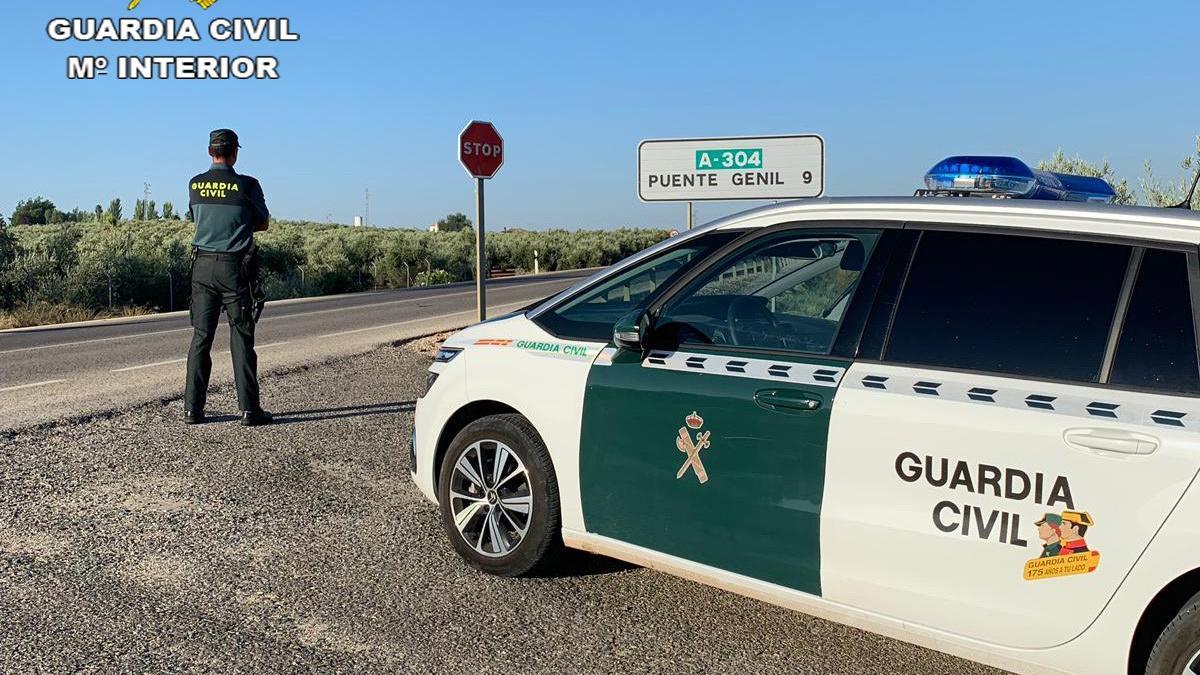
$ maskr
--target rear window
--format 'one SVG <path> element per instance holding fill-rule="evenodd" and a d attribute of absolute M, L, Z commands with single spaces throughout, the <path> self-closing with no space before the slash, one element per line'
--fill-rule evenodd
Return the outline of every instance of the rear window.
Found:
<path fill-rule="evenodd" d="M 936 231 L 923 232 L 904 285 L 885 352 L 886 361 L 1023 376 L 1085 382 L 1097 382 L 1131 248 L 1122 245 L 1027 236 Z"/>
<path fill-rule="evenodd" d="M 1144 256 L 1120 337 L 1110 378 L 1111 383 L 1175 393 L 1193 394 L 1200 393 L 1200 374 L 1198 370 L 1194 324 L 1194 312 L 1191 304 L 1186 256 L 1183 252 L 1151 250 Z"/>

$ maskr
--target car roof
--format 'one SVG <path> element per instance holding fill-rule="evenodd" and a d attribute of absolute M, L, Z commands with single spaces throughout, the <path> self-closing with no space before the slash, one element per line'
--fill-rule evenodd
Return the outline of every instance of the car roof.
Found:
<path fill-rule="evenodd" d="M 997 199 L 966 197 L 855 197 L 808 199 L 777 203 L 741 212 L 706 224 L 701 229 L 740 229 L 760 227 L 796 220 L 869 220 L 978 225 L 1000 228 L 1029 229 L 1200 244 L 1200 212 L 1180 209 L 1035 200 Z"/>

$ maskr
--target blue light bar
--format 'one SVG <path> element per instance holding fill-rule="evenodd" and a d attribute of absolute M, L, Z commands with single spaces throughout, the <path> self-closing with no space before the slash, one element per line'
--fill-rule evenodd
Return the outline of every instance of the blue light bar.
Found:
<path fill-rule="evenodd" d="M 1115 197 L 1115 190 L 1101 178 L 1059 173 L 1033 169 L 1017 158 L 1003 156 L 951 156 L 937 163 L 925 176 L 926 191 L 918 191 L 918 195 L 955 196 L 987 196 L 999 198 L 1014 198 L 1111 203 Z"/>

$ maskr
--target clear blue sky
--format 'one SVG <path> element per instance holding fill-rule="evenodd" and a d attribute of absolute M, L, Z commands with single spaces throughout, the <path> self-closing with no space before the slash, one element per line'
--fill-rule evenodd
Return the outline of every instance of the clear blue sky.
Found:
<path fill-rule="evenodd" d="M 363 188 L 370 186 L 372 224 L 422 227 L 450 211 L 473 211 L 473 186 L 454 155 L 456 134 L 470 118 L 492 119 L 507 141 L 507 164 L 489 186 L 489 226 L 594 227 L 680 224 L 683 205 L 641 204 L 636 197 L 636 145 L 641 138 L 817 132 L 826 136 L 828 195 L 910 194 L 927 168 L 947 153 L 974 152 L 1014 154 L 1035 162 L 1058 148 L 1111 162 L 1132 179 L 1151 158 L 1162 176 L 1175 178 L 1200 129 L 1200 88 L 1195 87 L 1196 27 L 1200 9 L 1194 2 L 974 3 L 795 2 L 413 3 L 388 0 L 221 0 L 208 12 L 184 0 L 144 0 L 136 16 L 195 17 L 202 31 L 213 16 L 288 16 L 303 39 L 296 43 L 97 44 L 51 42 L 44 28 L 51 17 L 128 16 L 125 0 L 57 0 L 50 2 L 5 2 L 0 27 L 5 162 L 0 167 L 0 212 L 9 214 L 18 199 L 41 194 L 65 208 L 95 206 L 119 195 L 129 210 L 147 180 L 158 202 L 186 203 L 185 180 L 206 167 L 206 131 L 222 125 L 237 129 L 245 145 L 239 169 L 259 177 L 277 217 L 347 222 L 362 209 Z M 64 62 L 69 54 L 177 54 L 273 54 L 281 59 L 282 79 L 275 82 L 67 81 Z M 747 204 L 697 204 L 700 221 L 743 208 Z"/>

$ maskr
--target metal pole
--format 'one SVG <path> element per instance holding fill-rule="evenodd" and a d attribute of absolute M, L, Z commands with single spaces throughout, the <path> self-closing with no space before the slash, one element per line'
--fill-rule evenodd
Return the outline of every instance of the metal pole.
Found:
<path fill-rule="evenodd" d="M 693 202 L 688 200 L 687 205 L 687 219 L 686 221 L 687 229 L 690 230 L 693 228 Z"/>
<path fill-rule="evenodd" d="M 477 264 L 476 281 L 478 317 L 478 321 L 484 321 L 486 317 L 486 293 L 484 276 L 486 268 L 485 227 L 485 218 L 484 179 L 476 178 L 476 196 L 477 218 L 476 224 L 477 246 Z"/>

